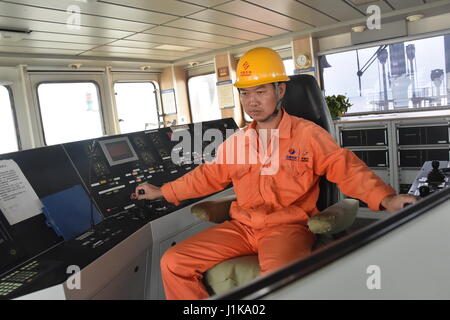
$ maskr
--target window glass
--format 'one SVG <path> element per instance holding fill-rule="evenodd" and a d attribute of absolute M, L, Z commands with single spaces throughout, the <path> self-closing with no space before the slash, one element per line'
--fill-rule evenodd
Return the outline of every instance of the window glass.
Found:
<path fill-rule="evenodd" d="M 17 151 L 19 150 L 16 129 L 10 96 L 8 89 L 4 86 L 0 85 L 0 144 L 0 154 L 5 153 Z"/>
<path fill-rule="evenodd" d="M 199 76 L 191 77 L 188 81 L 189 98 L 190 102 L 192 118 L 192 122 L 200 122 L 212 120 L 221 119 L 221 111 L 219 107 L 218 100 L 215 74 L 208 74 Z"/>
<path fill-rule="evenodd" d="M 321 70 L 323 76 L 325 95 L 346 95 L 353 105 L 347 113 L 400 110 L 447 107 L 449 103 L 450 55 L 450 35 L 415 40 L 327 55 L 321 58 L 325 58 L 327 63 L 322 63 Z"/>
<path fill-rule="evenodd" d="M 96 85 L 91 82 L 73 82 L 71 83 L 43 83 L 38 86 L 38 95 L 45 139 L 47 145 L 52 145 L 62 143 L 99 137 L 103 134 L 98 90 Z"/>
<path fill-rule="evenodd" d="M 156 100 L 155 87 L 153 83 L 147 82 L 121 83 L 119 82 L 114 84 L 114 89 L 115 93 L 117 110 L 118 114 L 121 133 L 127 133 L 136 131 L 140 131 L 148 129 L 158 128 L 158 116 Z"/>

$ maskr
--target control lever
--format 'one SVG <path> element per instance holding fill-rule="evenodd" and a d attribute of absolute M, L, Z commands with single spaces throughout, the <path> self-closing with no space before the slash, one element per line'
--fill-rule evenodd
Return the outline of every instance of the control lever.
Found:
<path fill-rule="evenodd" d="M 149 214 L 149 208 L 145 205 L 145 201 L 147 200 L 141 200 L 133 199 L 132 201 L 135 206 L 132 210 L 134 217 L 141 218 L 143 219 L 146 218 L 146 215 Z"/>
<path fill-rule="evenodd" d="M 421 198 L 425 197 L 429 195 L 431 191 L 429 187 L 425 185 L 423 185 L 419 187 L 419 193 Z"/>
<path fill-rule="evenodd" d="M 439 170 L 440 162 L 436 160 L 435 160 L 433 161 L 432 162 L 432 171 L 430 171 L 427 177 L 428 181 L 429 184 L 438 185 L 444 182 L 445 182 L 445 177 L 443 173 Z"/>

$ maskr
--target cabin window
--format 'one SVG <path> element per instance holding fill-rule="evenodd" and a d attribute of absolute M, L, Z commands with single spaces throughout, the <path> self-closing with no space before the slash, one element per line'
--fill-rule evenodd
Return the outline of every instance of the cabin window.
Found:
<path fill-rule="evenodd" d="M 95 138 L 103 135 L 102 120 L 100 108 L 99 91 L 96 83 L 90 82 L 65 82 L 63 83 L 43 83 L 39 84 L 37 90 L 45 141 L 46 145 L 51 145 L 75 141 Z"/>
<path fill-rule="evenodd" d="M 213 73 L 205 75 L 195 76 L 188 79 L 188 85 L 190 105 L 191 107 L 192 122 L 200 122 L 219 119 L 222 117 L 218 101 L 216 81 L 216 75 Z"/>
<path fill-rule="evenodd" d="M 373 47 L 332 54 L 320 57 L 325 95 L 346 95 L 353 105 L 346 113 L 362 113 L 402 111 L 413 111 L 417 110 L 447 108 L 449 104 L 450 84 L 450 35 L 440 36 Z"/>
<path fill-rule="evenodd" d="M 159 117 L 157 107 L 155 88 L 154 84 L 150 82 L 116 82 L 114 86 L 119 125 L 122 134 L 131 132 L 157 128 L 159 127 Z"/>
<path fill-rule="evenodd" d="M 0 154 L 3 153 L 18 151 L 19 149 L 14 113 L 12 105 L 12 101 L 10 91 L 6 86 L 0 85 L 0 145 Z"/>

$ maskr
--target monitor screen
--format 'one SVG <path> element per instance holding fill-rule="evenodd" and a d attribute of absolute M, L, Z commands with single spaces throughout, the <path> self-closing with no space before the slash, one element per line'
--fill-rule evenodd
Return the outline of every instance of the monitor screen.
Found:
<path fill-rule="evenodd" d="M 129 137 L 122 137 L 118 138 L 100 141 L 99 143 L 102 148 L 109 163 L 111 167 L 112 166 L 129 162 L 138 160 L 138 158 L 128 138 Z"/>
<path fill-rule="evenodd" d="M 132 152 L 128 144 L 124 141 L 117 141 L 119 142 L 107 143 L 105 145 L 107 150 L 113 161 L 117 161 L 125 159 L 130 158 L 133 156 Z"/>

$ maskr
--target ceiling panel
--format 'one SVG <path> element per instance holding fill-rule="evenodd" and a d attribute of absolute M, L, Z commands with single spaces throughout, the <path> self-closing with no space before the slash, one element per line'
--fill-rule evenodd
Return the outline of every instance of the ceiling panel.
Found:
<path fill-rule="evenodd" d="M 151 29 L 145 33 L 175 37 L 211 42 L 220 43 L 231 45 L 235 45 L 240 44 L 246 42 L 246 40 L 239 39 L 221 36 L 214 35 L 206 33 L 189 30 L 170 27 L 163 26 L 159 26 Z"/>
<path fill-rule="evenodd" d="M 114 38 L 121 38 L 129 36 L 135 33 L 133 32 L 129 32 L 99 28 L 85 27 L 78 27 L 77 29 L 71 28 L 68 25 L 59 23 L 47 22 L 14 18 L 9 18 L 0 16 L 0 27 L 10 28 L 25 29 L 31 30 L 34 32 L 47 32 L 69 34 L 89 36 L 99 37 Z"/>
<path fill-rule="evenodd" d="M 91 37 L 74 35 L 59 34 L 55 33 L 39 32 L 33 32 L 27 35 L 26 39 L 32 40 L 51 41 L 67 42 L 76 43 L 88 44 L 101 45 L 114 41 L 115 39 L 95 37 Z"/>
<path fill-rule="evenodd" d="M 206 7 L 213 7 L 219 5 L 223 3 L 229 2 L 231 0 L 178 0 L 181 2 L 195 4 Z"/>
<path fill-rule="evenodd" d="M 25 47 L 46 48 L 63 49 L 83 51 L 89 50 L 96 47 L 97 45 L 82 44 L 74 43 L 61 42 L 51 41 L 25 40 L 19 40 L 21 41 L 9 42 L 0 41 L 0 45 L 5 46 L 7 45 L 17 47 Z"/>
<path fill-rule="evenodd" d="M 31 19 L 44 19 L 50 21 L 54 21 L 49 19 L 54 19 L 53 16 L 56 16 L 63 21 L 67 21 L 69 15 L 67 11 L 69 7 L 75 5 L 80 9 L 81 15 L 81 24 L 87 26 L 100 26 L 98 25 L 91 25 L 85 23 L 98 23 L 97 20 L 102 24 L 104 24 L 102 17 L 114 18 L 114 20 L 123 20 L 131 24 L 138 22 L 152 24 L 160 24 L 174 19 L 173 15 L 164 14 L 109 4 L 99 3 L 98 2 L 90 3 L 72 0 L 47 0 L 43 1 L 29 0 L 6 0 L 4 4 L 12 6 L 4 10 L 0 8 L 0 12 L 8 12 L 8 17 L 10 11 L 18 11 L 31 10 L 32 15 L 26 16 Z M 94 17 L 94 19 L 88 19 L 89 16 Z M 14 5 L 17 9 L 12 8 Z M 61 20 L 56 21 L 61 23 Z M 21 6 L 25 4 L 28 6 Z M 54 11 L 53 13 L 48 11 Z"/>
<path fill-rule="evenodd" d="M 129 40 L 146 41 L 154 43 L 164 44 L 168 44 L 184 46 L 193 48 L 197 47 L 202 48 L 207 48 L 212 50 L 226 47 L 226 45 L 222 44 L 205 42 L 201 41 L 184 39 L 164 36 L 154 35 L 148 34 L 144 34 L 140 33 L 142 34 L 137 34 L 123 40 Z"/>
<path fill-rule="evenodd" d="M 330 0 L 301 0 L 297 1 L 314 8 L 319 11 L 329 15 L 341 21 L 351 20 L 363 17 L 363 16 L 360 12 L 341 0 L 333 0 L 332 6 L 330 4 Z"/>
<path fill-rule="evenodd" d="M 170 0 L 159 1 L 139 0 L 129 0 L 125 1 L 121 0 L 99 0 L 99 2 L 104 3 L 114 4 L 126 7 L 130 7 L 168 14 L 180 16 L 185 16 L 199 11 L 204 9 L 203 7 L 188 3 L 178 1 Z"/>
<path fill-rule="evenodd" d="M 338 20 L 330 17 L 319 12 L 297 1 L 293 0 L 274 1 L 272 0 L 246 0 L 249 2 L 254 3 L 291 17 L 300 20 L 309 24 L 313 26 L 319 26 L 323 25 L 330 24 L 337 22 Z"/>
<path fill-rule="evenodd" d="M 295 31 L 302 30 L 311 26 L 301 22 L 264 8 L 262 8 L 251 3 L 243 2 L 239 0 L 237 0 L 215 7 L 214 9 L 237 15 L 254 20 L 259 21 L 291 31 Z"/>
<path fill-rule="evenodd" d="M 227 36 L 234 37 L 251 41 L 261 39 L 266 37 L 266 35 L 263 35 L 256 32 L 251 32 L 243 30 L 219 25 L 212 23 L 185 18 L 181 18 L 171 22 L 164 25 L 170 26 L 203 32 L 211 33 L 211 34 Z"/>
<path fill-rule="evenodd" d="M 416 6 L 419 6 L 424 4 L 423 0 L 388 0 L 388 1 L 396 10 L 408 8 Z"/>
<path fill-rule="evenodd" d="M 70 55 L 77 55 L 81 53 L 83 51 L 77 50 L 69 50 L 57 49 L 51 48 L 53 49 L 40 48 L 24 47 L 4 46 L 0 46 L 0 52 L 22 53 L 33 54 L 44 54 L 49 55 L 47 54 Z"/>
<path fill-rule="evenodd" d="M 189 18 L 196 19 L 203 21 L 209 22 L 241 29 L 256 32 L 263 34 L 272 36 L 286 32 L 287 30 L 265 24 L 236 16 L 235 15 L 219 12 L 212 9 L 208 9 L 189 16 Z"/>
<path fill-rule="evenodd" d="M 375 1 L 362 5 L 355 6 L 364 13 L 367 13 L 367 8 L 372 5 L 376 5 L 376 6 L 380 7 L 382 13 L 392 12 L 392 8 L 385 2 L 381 0 L 377 1 Z M 350 0 L 346 0 L 350 2 L 352 1 Z"/>

